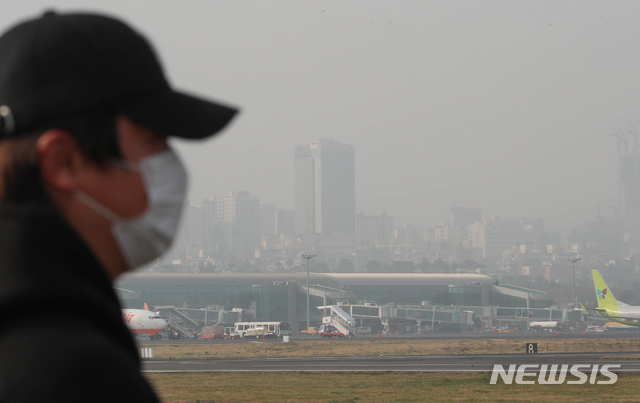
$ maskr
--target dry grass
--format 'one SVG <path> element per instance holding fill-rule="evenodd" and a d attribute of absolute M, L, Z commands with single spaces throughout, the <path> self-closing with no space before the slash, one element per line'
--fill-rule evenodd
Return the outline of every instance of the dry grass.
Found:
<path fill-rule="evenodd" d="M 640 389 L 640 374 L 620 375 L 616 384 L 612 385 L 521 385 L 489 385 L 490 375 L 486 373 L 381 373 L 179 373 L 175 374 L 145 373 L 164 403 L 176 402 L 381 402 L 469 401 L 474 402 L 537 402 L 541 401 L 586 402 L 637 402 Z"/>
<path fill-rule="evenodd" d="M 614 355 L 610 356 L 603 356 L 599 358 L 601 359 L 614 360 L 640 360 L 640 355 L 629 355 L 617 356 Z"/>
<path fill-rule="evenodd" d="M 497 340 L 417 340 L 395 341 L 376 340 L 372 341 L 343 340 L 321 341 L 297 341 L 288 343 L 276 342 L 226 343 L 222 341 L 211 342 L 211 344 L 189 344 L 185 343 L 145 345 L 142 347 L 154 347 L 156 359 L 221 358 L 332 356 L 418 355 L 465 354 L 509 354 L 524 353 L 525 341 L 495 339 Z M 622 339 L 618 340 L 594 339 L 585 340 L 579 339 L 555 339 L 537 340 L 533 339 L 529 342 L 538 342 L 538 353 L 571 352 L 603 352 L 640 351 L 640 339 Z"/>

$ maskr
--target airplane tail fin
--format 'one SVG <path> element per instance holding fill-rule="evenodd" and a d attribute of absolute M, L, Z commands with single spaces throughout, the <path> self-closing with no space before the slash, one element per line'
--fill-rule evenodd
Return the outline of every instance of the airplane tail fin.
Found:
<path fill-rule="evenodd" d="M 589 314 L 588 310 L 586 309 L 582 303 L 580 303 L 580 305 L 583 311 L 585 316 L 588 316 Z"/>
<path fill-rule="evenodd" d="M 144 310 L 149 310 L 146 301 L 144 304 Z"/>
<path fill-rule="evenodd" d="M 614 310 L 618 310 L 618 303 L 613 294 L 598 271 L 596 270 L 592 270 L 592 273 L 597 300 L 598 304 L 598 308 L 605 309 Z"/>

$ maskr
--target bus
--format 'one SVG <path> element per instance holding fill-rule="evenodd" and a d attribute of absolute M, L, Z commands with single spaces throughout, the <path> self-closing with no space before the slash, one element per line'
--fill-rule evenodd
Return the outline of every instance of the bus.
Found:
<path fill-rule="evenodd" d="M 236 332 L 241 335 L 241 337 L 245 338 L 248 330 L 257 327 L 263 327 L 267 330 L 268 334 L 272 334 L 276 337 L 280 338 L 284 335 L 291 335 L 291 328 L 289 322 L 238 322 L 234 324 Z"/>

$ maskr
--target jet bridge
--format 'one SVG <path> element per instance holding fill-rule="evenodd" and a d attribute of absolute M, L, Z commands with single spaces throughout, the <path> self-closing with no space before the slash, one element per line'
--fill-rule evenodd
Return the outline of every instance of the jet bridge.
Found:
<path fill-rule="evenodd" d="M 378 306 L 370 304 L 365 305 L 350 305 L 350 313 L 352 317 L 376 317 L 380 319 L 384 326 L 385 332 L 389 331 L 389 324 L 395 319 L 408 319 L 415 320 L 419 327 L 423 321 L 429 323 L 433 329 L 436 323 L 445 324 L 459 324 L 473 326 L 474 311 L 457 309 L 453 307 L 417 306 L 403 306 L 392 304 Z"/>

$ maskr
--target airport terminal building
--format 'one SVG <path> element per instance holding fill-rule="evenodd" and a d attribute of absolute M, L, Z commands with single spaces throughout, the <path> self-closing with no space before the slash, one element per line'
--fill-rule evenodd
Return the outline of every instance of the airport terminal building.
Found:
<path fill-rule="evenodd" d="M 155 306 L 174 306 L 180 308 L 205 308 L 215 306 L 217 310 L 231 311 L 235 308 L 241 308 L 247 320 L 289 321 L 294 330 L 304 328 L 306 319 L 307 273 L 270 273 L 248 274 L 225 273 L 203 274 L 164 274 L 135 273 L 121 276 L 115 288 L 125 308 L 139 308 L 145 303 Z M 322 313 L 315 307 L 334 304 L 369 305 L 433 306 L 448 307 L 453 306 L 531 308 L 548 308 L 554 304 L 553 296 L 543 292 L 506 285 L 498 285 L 491 277 L 477 274 L 361 273 L 311 273 L 309 279 L 310 315 L 314 323 L 321 321 Z"/>

